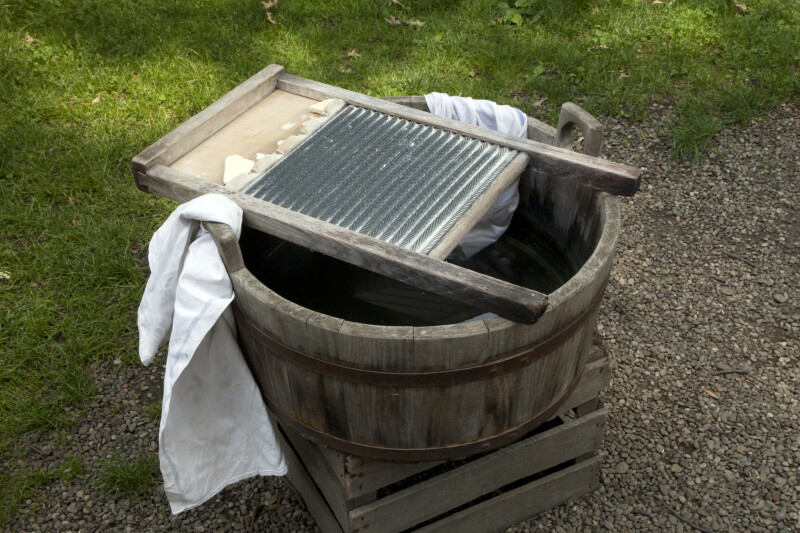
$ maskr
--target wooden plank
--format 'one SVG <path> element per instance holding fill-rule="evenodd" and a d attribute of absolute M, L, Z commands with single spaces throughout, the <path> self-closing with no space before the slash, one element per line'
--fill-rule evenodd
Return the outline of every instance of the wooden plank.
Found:
<path fill-rule="evenodd" d="M 531 116 L 527 116 L 527 137 L 531 140 L 553 146 L 557 131 L 557 129 Z M 424 96 L 398 96 L 394 97 L 382 97 L 379 99 L 420 110 L 425 112 L 429 112 L 428 106 Z"/>
<path fill-rule="evenodd" d="M 427 255 L 434 258 L 445 259 L 450 253 L 481 218 L 503 192 L 516 180 L 525 169 L 530 161 L 530 157 L 524 153 L 519 153 L 501 173 L 480 197 L 453 226 L 443 237 L 440 241 Z"/>
<path fill-rule="evenodd" d="M 640 169 L 581 154 L 575 153 L 569 150 L 515 137 L 484 128 L 470 125 L 391 102 L 371 97 L 329 85 L 284 73 L 278 81 L 278 88 L 299 95 L 321 100 L 328 98 L 339 98 L 348 103 L 364 107 L 424 124 L 455 132 L 527 153 L 538 171 L 554 177 L 571 180 L 576 183 L 596 189 L 621 195 L 630 196 L 638 190 L 640 179 Z"/>
<path fill-rule="evenodd" d="M 527 135 L 528 139 L 548 145 L 553 145 L 557 130 L 553 127 L 530 116 L 527 116 L 528 124 Z"/>
<path fill-rule="evenodd" d="M 271 93 L 275 88 L 279 76 L 285 72 L 281 65 L 270 65 L 265 68 L 171 132 L 133 158 L 133 169 L 139 185 L 138 177 L 145 174 L 147 170 L 156 165 L 170 165 Z"/>
<path fill-rule="evenodd" d="M 327 463 L 318 450 L 319 446 L 315 445 L 282 425 L 282 430 L 293 446 L 315 484 L 324 497 L 328 506 L 339 523 L 343 528 L 348 521 L 347 513 L 348 509 L 346 505 L 343 486 L 339 480 L 329 468 Z"/>
<path fill-rule="evenodd" d="M 343 487 L 345 497 L 348 501 L 354 501 L 368 495 L 374 496 L 369 501 L 373 500 L 376 491 L 391 484 L 438 465 L 445 461 L 406 463 L 393 463 L 377 461 L 354 455 L 344 453 L 310 441 L 309 442 L 326 462 L 328 468 L 337 478 Z"/>
<path fill-rule="evenodd" d="M 405 96 L 383 97 L 379 98 L 382 100 L 412 108 L 426 112 L 429 112 L 426 100 L 424 96 L 417 95 L 415 96 Z"/>
<path fill-rule="evenodd" d="M 324 533 L 343 533 L 342 529 L 333 515 L 331 510 L 315 485 L 309 474 L 279 429 L 276 433 L 279 444 L 287 461 L 288 467 L 287 477 L 291 487 L 296 493 L 308 511 L 314 518 L 320 530 Z"/>
<path fill-rule="evenodd" d="M 345 460 L 347 454 L 316 443 L 312 442 L 313 446 L 317 447 L 320 454 L 326 462 L 330 471 L 339 479 L 340 483 L 345 484 L 345 478 L 346 474 L 345 469 Z M 345 496 L 350 497 L 348 493 L 345 490 Z"/>
<path fill-rule="evenodd" d="M 604 405 L 602 401 L 599 397 L 595 397 L 575 407 L 575 414 L 579 417 L 599 409 Z"/>
<path fill-rule="evenodd" d="M 391 463 L 372 460 L 349 454 L 346 459 L 346 469 L 345 488 L 347 497 L 354 498 L 367 494 L 439 465 L 445 461 L 436 461 L 409 463 Z"/>
<path fill-rule="evenodd" d="M 509 283 L 407 250 L 254 198 L 156 164 L 146 173 L 137 170 L 137 181 L 143 190 L 183 202 L 205 194 L 216 193 L 229 197 L 245 210 L 244 220 L 247 225 L 297 244 L 426 290 L 465 302 L 475 307 L 518 322 L 533 323 L 547 306 L 547 296 Z"/>
<path fill-rule="evenodd" d="M 299 133 L 302 129 L 303 123 L 313 117 L 309 108 L 318 101 L 279 90 L 275 90 L 222 128 L 189 151 L 169 166 L 174 169 L 222 185 L 225 157 L 235 154 L 254 161 L 257 153 L 269 154 L 276 151 L 278 142 Z"/>
<path fill-rule="evenodd" d="M 607 409 L 601 409 L 583 417 L 579 418 L 483 457 L 450 471 L 359 508 L 350 513 L 351 532 L 379 529 L 384 533 L 396 533 L 485 495 L 496 489 L 559 464 L 596 449 L 602 438 Z"/>
<path fill-rule="evenodd" d="M 459 512 L 415 531 L 415 533 L 450 533 L 456 531 L 460 533 L 491 533 L 501 531 L 510 526 L 516 524 L 573 499 L 594 491 L 598 484 L 598 477 L 601 459 L 598 455 L 579 463 Z"/>
<path fill-rule="evenodd" d="M 571 394 L 564 403 L 561 410 L 562 413 L 585 403 L 598 396 L 601 391 L 607 388 L 610 382 L 610 363 L 608 357 L 603 357 L 605 358 L 587 363 L 578 384 Z"/>

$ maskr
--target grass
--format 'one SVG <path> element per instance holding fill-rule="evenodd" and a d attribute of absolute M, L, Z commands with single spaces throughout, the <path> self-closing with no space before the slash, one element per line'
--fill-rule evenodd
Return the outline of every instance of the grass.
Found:
<path fill-rule="evenodd" d="M 497 23 L 498 3 L 493 0 L 404 0 L 405 7 L 387 0 L 284 0 L 272 8 L 273 26 L 259 0 L 7 0 L 0 4 L 0 182 L 0 413 L 0 456 L 11 457 L 24 434 L 69 428 L 75 405 L 94 394 L 90 362 L 136 361 L 135 313 L 145 280 L 146 242 L 174 206 L 172 202 L 138 192 L 128 167 L 134 155 L 269 63 L 281 63 L 292 73 L 377 96 L 426 93 L 433 90 L 511 103 L 552 124 L 562 103 L 571 99 L 597 115 L 615 115 L 643 121 L 655 101 L 673 104 L 675 113 L 670 128 L 676 157 L 702 158 L 708 142 L 723 128 L 740 127 L 783 101 L 800 97 L 800 11 L 796 0 L 753 0 L 744 14 L 729 0 L 677 0 L 655 4 L 647 0 L 534 0 L 518 24 Z M 11 463 L 2 467 L 1 494 L 28 494 L 51 479 Z M 425 24 L 405 26 L 386 23 L 389 16 Z M 15 497 L 5 508 L 13 509 L 21 500 Z"/>
<path fill-rule="evenodd" d="M 56 475 L 65 485 L 69 485 L 72 481 L 81 476 L 84 472 L 84 465 L 81 459 L 73 455 L 67 457 L 63 463 L 57 468 Z"/>
<path fill-rule="evenodd" d="M 28 507 L 36 509 L 41 503 L 40 487 L 52 480 L 52 474 L 40 469 L 19 469 L 12 473 L 0 472 L 0 520 L 0 527 L 14 517 L 17 507 L 29 500 Z"/>
<path fill-rule="evenodd" d="M 152 420 L 157 421 L 161 419 L 162 409 L 162 403 L 160 400 L 149 403 L 142 408 L 142 412 L 148 419 Z"/>
<path fill-rule="evenodd" d="M 142 453 L 130 461 L 118 455 L 106 462 L 102 467 L 101 476 L 97 486 L 99 491 L 115 499 L 121 497 L 138 498 L 144 495 L 149 488 L 156 485 L 159 474 L 159 461 L 156 453 Z"/>

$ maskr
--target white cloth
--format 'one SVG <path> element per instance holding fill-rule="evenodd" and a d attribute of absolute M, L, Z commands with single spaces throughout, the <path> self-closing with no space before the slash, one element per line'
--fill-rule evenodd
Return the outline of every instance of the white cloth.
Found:
<path fill-rule="evenodd" d="M 428 108 L 431 113 L 474 125 L 480 126 L 518 137 L 527 138 L 527 116 L 519 109 L 485 100 L 474 100 L 468 97 L 452 97 L 443 93 L 429 93 L 425 97 Z M 467 233 L 451 255 L 462 260 L 469 258 L 501 237 L 508 227 L 519 202 L 518 179 L 516 179 L 496 200 L 471 230 Z"/>
<path fill-rule="evenodd" d="M 170 332 L 159 433 L 159 456 L 165 491 L 173 514 L 198 506 L 232 483 L 256 475 L 285 475 L 287 467 L 258 388 L 237 345 L 235 324 L 229 305 L 234 297 L 230 280 L 210 234 L 200 224 L 201 220 L 228 224 L 239 238 L 241 232 L 242 210 L 224 195 L 203 195 L 178 207 L 152 237 L 149 250 L 150 275 L 138 312 L 140 358 L 146 366 L 153 361 L 156 351 Z"/>

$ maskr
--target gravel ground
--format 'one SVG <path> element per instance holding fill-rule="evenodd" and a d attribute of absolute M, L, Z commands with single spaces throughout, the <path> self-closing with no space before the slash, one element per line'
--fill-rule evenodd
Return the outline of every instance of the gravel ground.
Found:
<path fill-rule="evenodd" d="M 787 103 L 765 119 L 717 136 L 706 163 L 696 166 L 672 163 L 666 127 L 670 111 L 654 105 L 652 121 L 635 125 L 607 118 L 604 154 L 610 159 L 644 168 L 641 191 L 632 199 L 623 199 L 623 228 L 616 262 L 597 325 L 614 365 L 612 385 L 604 394 L 609 413 L 599 490 L 507 530 L 511 532 L 548 531 L 799 531 L 800 524 L 798 464 L 800 460 L 798 309 L 800 305 L 800 221 L 797 213 L 800 195 L 800 109 Z M 68 433 L 27 442 L 25 465 L 55 471 L 70 455 L 82 459 L 85 471 L 67 484 L 57 480 L 48 485 L 43 501 L 29 503 L 8 526 L 15 531 L 245 531 L 290 532 L 319 531 L 282 479 L 250 479 L 229 488 L 202 507 L 172 519 L 160 486 L 137 499 L 113 498 L 97 490 L 102 464 L 117 453 L 130 458 L 155 449 L 158 424 L 151 405 L 160 398 L 163 367 L 113 366 L 97 369 L 98 395 L 81 409 L 80 422 Z"/>

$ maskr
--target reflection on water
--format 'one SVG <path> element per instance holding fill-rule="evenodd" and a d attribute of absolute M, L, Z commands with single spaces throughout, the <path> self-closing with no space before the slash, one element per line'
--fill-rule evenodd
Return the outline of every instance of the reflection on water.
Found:
<path fill-rule="evenodd" d="M 245 227 L 241 241 L 245 262 L 249 270 L 263 283 L 282 296 L 306 308 L 351 321 L 371 324 L 425 326 L 457 323 L 484 313 L 484 311 L 413 287 Z M 498 241 L 465 262 L 457 262 L 462 266 L 513 283 L 545 293 L 550 293 L 566 282 L 574 273 L 558 250 L 544 239 L 523 217 L 517 217 L 505 235 Z"/>

